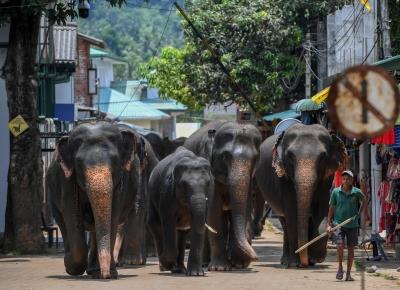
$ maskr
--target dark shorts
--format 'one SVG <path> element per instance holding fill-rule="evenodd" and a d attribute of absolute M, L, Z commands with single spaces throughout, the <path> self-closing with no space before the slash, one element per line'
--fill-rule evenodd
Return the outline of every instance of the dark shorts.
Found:
<path fill-rule="evenodd" d="M 358 228 L 346 229 L 348 228 L 341 228 L 334 232 L 333 237 L 334 242 L 339 245 L 344 244 L 344 243 L 345 238 L 347 242 L 347 246 L 353 247 L 358 245 Z"/>

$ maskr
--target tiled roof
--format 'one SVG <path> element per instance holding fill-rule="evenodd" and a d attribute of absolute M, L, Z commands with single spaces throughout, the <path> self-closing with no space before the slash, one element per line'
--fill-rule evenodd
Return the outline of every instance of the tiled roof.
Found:
<path fill-rule="evenodd" d="M 99 94 L 100 100 L 99 104 L 93 105 L 100 108 L 100 111 L 107 113 L 113 117 L 117 117 L 122 120 L 125 119 L 150 120 L 158 120 L 168 118 L 170 116 L 140 101 L 135 100 L 131 100 L 131 98 L 117 91 L 110 88 L 99 88 Z"/>

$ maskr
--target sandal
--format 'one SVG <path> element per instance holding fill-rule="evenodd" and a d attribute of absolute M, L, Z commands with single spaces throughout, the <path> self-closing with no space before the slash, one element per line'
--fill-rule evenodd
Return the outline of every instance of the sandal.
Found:
<path fill-rule="evenodd" d="M 349 275 L 347 276 L 346 277 L 345 281 L 355 281 L 354 278 L 353 278 Z"/>
<path fill-rule="evenodd" d="M 344 272 L 339 270 L 338 270 L 336 275 L 336 279 L 338 280 L 342 280 L 343 278 L 343 276 Z"/>

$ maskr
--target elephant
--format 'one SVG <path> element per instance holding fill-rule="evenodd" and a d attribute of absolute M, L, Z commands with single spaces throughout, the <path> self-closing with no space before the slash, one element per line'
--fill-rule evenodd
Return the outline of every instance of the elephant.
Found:
<path fill-rule="evenodd" d="M 249 227 L 251 227 L 252 196 L 251 191 L 252 177 L 256 162 L 259 156 L 259 146 L 261 142 L 261 135 L 258 129 L 252 124 L 239 124 L 235 122 L 219 120 L 210 123 L 196 131 L 185 141 L 184 146 L 196 154 L 209 160 L 215 180 L 215 188 L 213 197 L 209 202 L 207 221 L 219 234 L 208 234 L 209 260 L 208 269 L 212 271 L 224 271 L 231 270 L 233 266 L 240 268 L 245 268 L 253 261 L 257 259 L 257 255 L 251 245 L 251 239 Z"/>
<path fill-rule="evenodd" d="M 150 174 L 159 161 L 150 143 L 147 139 L 128 124 L 123 124 L 119 123 L 118 127 L 122 130 L 128 131 L 135 135 L 136 139 L 138 140 L 137 153 L 133 162 L 138 176 L 138 184 L 137 188 L 130 188 L 136 191 L 135 205 L 130 212 L 128 219 L 124 224 L 120 224 L 118 228 L 116 247 L 114 249 L 114 259 L 118 265 L 145 265 L 148 255 L 154 255 L 154 242 L 147 228 L 146 221 L 147 211 L 148 185 Z"/>
<path fill-rule="evenodd" d="M 296 266 L 305 267 L 311 264 L 323 262 L 326 256 L 326 249 L 327 239 L 322 239 L 296 255 L 295 250 L 319 234 L 318 229 L 328 212 L 329 194 L 332 183 L 334 172 L 345 158 L 347 153 L 343 143 L 336 135 L 332 134 L 324 127 L 320 125 L 311 125 L 295 124 L 286 131 L 268 138 L 263 142 L 260 148 L 260 159 L 256 167 L 255 175 L 258 186 L 267 202 L 279 218 L 284 232 L 284 242 L 281 263 L 288 267 Z"/>
<path fill-rule="evenodd" d="M 136 170 L 132 170 L 132 158 L 136 153 L 138 139 L 132 132 L 125 130 L 120 130 L 115 124 L 103 121 L 94 123 L 83 123 L 74 128 L 70 133 L 59 140 L 54 157 L 46 173 L 46 187 L 49 197 L 53 215 L 62 233 L 65 251 L 64 262 L 66 272 L 71 275 L 81 275 L 85 272 L 95 278 L 107 279 L 118 277 L 112 253 L 114 246 L 118 225 L 125 222 L 134 204 L 135 191 L 128 189 L 138 187 L 138 178 Z M 85 230 L 91 233 L 90 238 L 91 242 L 89 254 L 85 236 Z"/>
<path fill-rule="evenodd" d="M 176 151 L 165 158 L 154 168 L 149 181 L 149 206 L 148 223 L 152 234 L 156 242 L 156 247 L 159 258 L 161 271 L 171 271 L 175 273 L 185 273 L 191 276 L 205 275 L 202 266 L 202 256 L 206 221 L 207 201 L 213 193 L 214 183 L 209 161 L 202 157 L 198 157 L 192 152 L 180 146 Z M 187 267 L 184 266 L 184 259 L 186 239 L 190 230 L 190 250 Z"/>
<path fill-rule="evenodd" d="M 151 144 L 151 145 L 155 153 L 158 160 L 161 160 L 167 156 L 172 153 L 180 146 L 182 146 L 187 138 L 186 137 L 182 137 L 175 139 L 171 140 L 167 137 L 161 138 L 161 137 L 158 133 L 154 132 L 145 132 L 147 133 L 141 135 Z"/>

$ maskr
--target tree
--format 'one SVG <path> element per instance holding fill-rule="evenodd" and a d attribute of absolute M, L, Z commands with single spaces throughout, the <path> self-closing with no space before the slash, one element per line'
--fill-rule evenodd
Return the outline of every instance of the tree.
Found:
<path fill-rule="evenodd" d="M 400 0 L 396 0 L 392 1 L 388 1 L 389 5 L 389 11 L 391 39 L 392 53 L 393 55 L 397 55 L 400 54 Z"/>
<path fill-rule="evenodd" d="M 300 60 L 305 33 L 316 28 L 313 24 L 320 18 L 337 7 L 342 1 L 265 0 L 243 1 L 237 0 L 225 1 L 204 0 L 192 1 L 186 5 L 188 13 L 195 25 L 216 51 L 222 62 L 239 85 L 260 112 L 270 111 L 283 106 L 291 100 L 300 96 L 304 90 L 301 86 L 297 90 L 288 90 L 282 84 L 283 80 L 297 79 L 304 70 L 304 64 Z M 142 72 L 150 81 L 150 85 L 157 85 L 163 93 L 171 91 L 171 86 L 182 83 L 182 90 L 190 89 L 191 98 L 196 100 L 199 106 L 216 102 L 226 103 L 232 101 L 245 106 L 246 104 L 241 95 L 230 86 L 227 77 L 216 63 L 215 59 L 196 37 L 188 25 L 184 25 L 185 37 L 185 45 L 193 49 L 181 48 L 180 52 L 185 56 L 183 63 L 165 63 L 166 59 L 162 55 L 150 61 Z M 156 70 L 168 66 L 179 65 L 186 77 L 185 83 L 177 81 L 162 82 L 169 70 Z M 188 97 L 186 92 L 185 98 L 180 99 L 180 94 L 169 96 L 184 102 Z"/>
<path fill-rule="evenodd" d="M 110 10 L 106 2 L 98 2 L 92 7 L 91 12 L 88 18 L 80 20 L 78 26 L 79 31 L 103 40 L 114 54 L 127 60 L 129 65 L 127 72 L 118 68 L 116 74 L 116 79 L 135 79 L 139 77 L 137 70 L 140 64 L 148 61 L 153 56 L 159 53 L 159 49 L 161 45 L 173 45 L 179 48 L 182 44 L 183 31 L 180 25 L 180 17 L 174 12 L 170 12 L 171 6 L 171 1 L 163 0 L 154 0 L 150 2 L 151 6 L 147 6 L 134 5 L 132 0 L 130 0 L 124 9 L 112 8 Z"/>
<path fill-rule="evenodd" d="M 27 131 L 15 138 L 11 135 L 10 146 L 10 161 L 8 179 L 8 190 L 6 216 L 6 226 L 4 247 L 7 251 L 14 250 L 27 253 L 41 252 L 43 248 L 43 237 L 41 231 L 41 211 L 43 191 L 43 176 L 40 141 L 38 125 L 37 96 L 38 83 L 36 73 L 37 49 L 41 15 L 46 14 L 51 22 L 64 23 L 71 17 L 76 17 L 75 1 L 64 2 L 44 0 L 6 0 L 0 2 L 0 22 L 6 22 L 10 24 L 10 29 L 7 55 L 2 71 L 2 76 L 5 80 L 8 101 L 10 120 L 20 114 L 30 126 Z M 125 0 L 107 0 L 111 6 L 121 6 Z"/>

